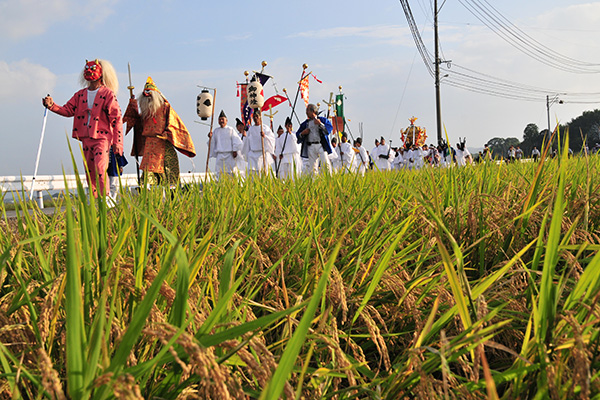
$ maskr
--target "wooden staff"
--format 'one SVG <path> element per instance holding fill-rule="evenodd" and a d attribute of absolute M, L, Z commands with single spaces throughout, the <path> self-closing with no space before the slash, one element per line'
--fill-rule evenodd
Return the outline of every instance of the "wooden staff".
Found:
<path fill-rule="evenodd" d="M 271 104 L 270 106 L 269 104 L 269 110 L 270 114 L 266 114 L 270 119 L 270 127 L 273 132 L 273 117 L 279 112 L 277 111 L 276 111 L 273 113 Z"/>
<path fill-rule="evenodd" d="M 135 124 L 133 128 L 133 151 L 136 162 L 136 170 L 137 176 L 138 186 L 141 186 L 141 178 L 139 157 L 138 148 L 138 141 L 141 134 L 139 130 L 139 118 Z M 129 90 L 131 99 L 135 99 L 134 91 L 134 87 L 132 84 L 131 71 L 130 64 L 128 61 L 128 70 L 129 86 L 126 88 Z"/>
<path fill-rule="evenodd" d="M 292 115 L 290 115 L 290 120 L 292 116 L 294 113 L 295 115 L 295 108 L 300 90 L 303 79 L 308 79 L 308 76 L 310 73 L 305 76 L 305 71 L 308 67 L 309 66 L 305 63 L 302 67 L 303 67 L 301 78 L 298 84 L 297 92 L 295 98 L 294 102 L 292 106 Z"/>
<path fill-rule="evenodd" d="M 261 114 L 259 109 L 255 109 L 260 113 L 258 114 L 260 119 L 259 123 L 260 123 L 261 143 L 262 152 L 263 160 L 263 168 L 265 175 L 266 173 L 266 159 L 265 155 L 264 136 L 262 120 L 262 114 Z"/>
<path fill-rule="evenodd" d="M 295 112 L 291 101 L 287 93 L 287 92 L 286 88 L 283 88 L 283 90 L 285 94 L 288 101 L 289 105 L 292 110 L 292 113 L 296 118 L 298 122 L 298 124 L 302 124 L 301 123 L 299 119 L 299 118 Z"/>
<path fill-rule="evenodd" d="M 211 147 L 211 143 L 212 139 L 213 131 L 214 111 L 215 107 L 216 92 L 216 89 L 215 87 L 214 91 L 211 117 L 210 128 L 207 158 L 205 172 L 208 173 L 209 169 L 209 163 Z"/>

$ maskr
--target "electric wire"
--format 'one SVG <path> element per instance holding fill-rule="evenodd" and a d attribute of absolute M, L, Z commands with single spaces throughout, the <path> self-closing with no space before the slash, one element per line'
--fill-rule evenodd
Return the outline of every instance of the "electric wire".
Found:
<path fill-rule="evenodd" d="M 458 0 L 458 2 L 470 12 L 494 33 L 511 45 L 528 56 L 548 66 L 567 72 L 583 74 L 600 73 L 600 64 L 581 61 L 561 54 L 549 48 L 533 38 L 506 18 L 486 0 Z"/>
<path fill-rule="evenodd" d="M 498 78 L 487 74 L 480 73 L 474 70 L 449 62 L 440 62 L 441 66 L 447 65 L 447 68 L 443 69 L 441 83 L 450 86 L 473 92 L 501 98 L 523 101 L 537 102 L 546 101 L 546 96 L 550 93 L 561 96 L 561 99 L 569 97 L 569 103 L 576 103 L 591 104 L 600 102 L 600 93 L 596 92 L 588 93 L 572 93 L 553 89 L 536 87 Z M 430 75 L 435 76 L 433 69 L 434 63 L 431 53 L 423 43 L 422 36 L 418 29 L 407 0 L 400 0 L 414 40 L 418 51 Z M 458 0 L 462 2 L 475 0 Z"/>

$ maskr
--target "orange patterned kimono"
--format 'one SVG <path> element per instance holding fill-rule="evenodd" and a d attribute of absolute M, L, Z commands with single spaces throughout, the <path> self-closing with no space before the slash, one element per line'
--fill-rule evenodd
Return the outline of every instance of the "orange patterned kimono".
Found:
<path fill-rule="evenodd" d="M 189 157 L 195 157 L 195 149 L 189 132 L 180 118 L 165 99 L 165 105 L 159 110 L 155 116 L 142 120 L 141 134 L 135 138 L 137 150 L 137 155 L 143 157 L 140 167 L 149 177 L 151 181 L 158 180 L 171 185 L 177 183 L 179 179 L 179 166 L 175 149 Z M 134 126 L 141 118 L 136 105 L 134 108 L 130 102 L 123 119 L 127 122 L 128 128 Z M 132 155 L 136 155 L 136 149 L 132 149 Z"/>

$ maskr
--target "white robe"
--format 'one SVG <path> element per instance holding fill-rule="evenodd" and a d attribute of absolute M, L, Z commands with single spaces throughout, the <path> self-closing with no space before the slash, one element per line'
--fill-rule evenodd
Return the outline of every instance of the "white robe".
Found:
<path fill-rule="evenodd" d="M 389 158 L 383 158 L 380 156 L 387 157 L 392 154 L 389 147 L 386 143 L 377 147 L 377 153 L 375 157 L 375 162 L 377 166 L 378 169 L 382 171 L 385 170 L 390 170 L 390 162 Z"/>
<path fill-rule="evenodd" d="M 355 156 L 354 161 L 355 159 L 356 170 L 359 174 L 364 175 L 369 166 L 369 157 L 365 148 L 361 146 L 357 148 L 358 152 Z"/>
<path fill-rule="evenodd" d="M 243 143 L 236 131 L 231 126 L 226 126 L 222 128 L 220 127 L 215 128 L 210 143 L 211 147 L 209 156 L 212 158 L 216 158 L 216 172 L 218 177 L 223 173 L 232 174 L 236 174 L 239 172 L 237 166 L 240 159 L 243 159 L 242 154 Z M 233 152 L 237 152 L 236 157 L 233 157 Z"/>
<path fill-rule="evenodd" d="M 248 172 L 256 172 L 264 170 L 264 165 L 266 162 L 267 170 L 273 165 L 273 158 L 275 147 L 275 135 L 268 126 L 263 124 L 262 126 L 262 130 L 265 136 L 261 140 L 261 126 L 257 125 L 250 126 L 247 132 L 247 135 L 243 142 L 243 152 L 248 162 Z M 265 161 L 263 164 L 263 141 L 264 143 L 264 149 Z"/>
<path fill-rule="evenodd" d="M 284 179 L 292 177 L 298 173 L 298 168 L 297 159 L 300 153 L 300 149 L 297 142 L 295 135 L 287 132 L 277 137 L 275 141 L 275 151 L 276 161 L 278 168 L 278 174 L 279 178 Z"/>
<path fill-rule="evenodd" d="M 335 173 L 341 169 L 341 162 L 339 150 L 339 146 L 338 146 L 333 147 L 332 145 L 332 151 L 328 156 L 329 159 L 332 167 L 332 169 Z"/>
<path fill-rule="evenodd" d="M 457 165 L 461 167 L 466 165 L 467 163 L 467 159 L 469 159 L 471 155 L 467 148 L 465 148 L 465 150 L 456 149 L 456 159 Z"/>
<path fill-rule="evenodd" d="M 348 142 L 343 142 L 339 144 L 341 167 L 342 171 L 347 172 L 352 170 L 352 166 L 354 162 L 354 157 L 355 153 L 352 148 L 352 145 Z"/>

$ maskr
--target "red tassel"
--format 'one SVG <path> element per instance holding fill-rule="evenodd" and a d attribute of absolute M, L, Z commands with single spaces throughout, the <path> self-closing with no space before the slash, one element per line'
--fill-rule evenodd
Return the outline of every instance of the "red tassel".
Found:
<path fill-rule="evenodd" d="M 240 88 L 239 82 L 236 81 L 236 86 L 237 92 L 236 97 L 240 97 L 239 87 Z"/>
<path fill-rule="evenodd" d="M 311 73 L 311 74 L 313 77 L 317 82 L 322 84 L 322 81 L 318 79 L 315 75 Z"/>

